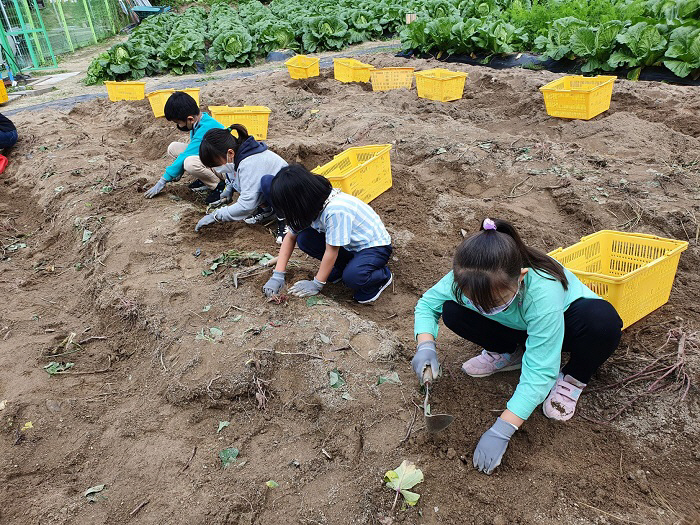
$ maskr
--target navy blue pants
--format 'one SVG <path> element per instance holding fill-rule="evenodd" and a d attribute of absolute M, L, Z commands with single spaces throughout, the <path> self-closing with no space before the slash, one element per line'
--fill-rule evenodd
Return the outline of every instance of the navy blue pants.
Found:
<path fill-rule="evenodd" d="M 10 148 L 10 147 L 14 146 L 18 139 L 18 134 L 16 130 L 12 130 L 14 131 L 0 132 L 0 149 Z"/>
<path fill-rule="evenodd" d="M 391 274 L 387 264 L 393 250 L 392 245 L 387 245 L 365 249 L 358 252 L 351 252 L 341 246 L 333 269 L 328 279 L 330 283 L 341 277 L 343 283 L 355 292 L 354 299 L 358 301 L 363 301 L 371 299 L 377 294 L 379 290 L 388 280 Z M 315 258 L 321 260 L 324 254 L 326 246 L 325 234 L 309 227 L 298 233 L 297 244 L 302 251 Z"/>
<path fill-rule="evenodd" d="M 561 372 L 587 384 L 593 374 L 614 352 L 620 342 L 623 323 L 615 309 L 609 302 L 601 299 L 580 298 L 574 301 L 564 313 L 565 330 L 562 350 L 571 354 L 567 364 L 563 368 Z M 513 353 L 519 345 L 524 347 L 528 336 L 527 332 L 507 327 L 453 301 L 444 302 L 442 315 L 445 326 L 461 337 L 495 353 Z"/>
<path fill-rule="evenodd" d="M 272 180 L 274 179 L 275 175 L 266 175 L 261 178 L 260 186 L 261 184 L 261 191 L 267 205 L 271 206 L 270 192 L 270 188 Z M 281 218 L 278 214 L 278 218 L 281 219 Z"/>

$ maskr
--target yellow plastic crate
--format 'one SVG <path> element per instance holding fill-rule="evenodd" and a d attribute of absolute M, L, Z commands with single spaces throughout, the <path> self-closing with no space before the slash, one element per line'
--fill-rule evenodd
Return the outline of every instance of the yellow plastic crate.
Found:
<path fill-rule="evenodd" d="M 104 83 L 107 89 L 108 96 L 110 101 L 133 100 L 141 100 L 145 98 L 145 82 L 131 81 L 127 82 L 105 81 Z"/>
<path fill-rule="evenodd" d="M 609 109 L 614 82 L 617 77 L 611 76 L 586 77 L 579 75 L 570 75 L 551 82 L 539 88 L 543 95 L 547 113 L 551 116 L 557 117 L 588 120 Z"/>
<path fill-rule="evenodd" d="M 462 98 L 465 84 L 468 74 L 463 72 L 458 72 L 452 71 L 442 68 L 436 68 L 415 73 L 416 81 L 416 85 L 418 97 L 443 102 L 454 101 Z"/>
<path fill-rule="evenodd" d="M 339 81 L 344 83 L 355 82 L 370 82 L 370 73 L 375 67 L 355 59 L 347 58 L 333 59 L 334 67 L 334 78 Z"/>
<path fill-rule="evenodd" d="M 227 127 L 233 124 L 240 124 L 246 127 L 247 132 L 258 140 L 263 140 L 267 139 L 269 116 L 271 112 L 270 108 L 263 106 L 246 106 L 240 107 L 218 106 L 209 106 L 211 116 L 223 125 Z"/>
<path fill-rule="evenodd" d="M 390 68 L 381 68 L 372 70 L 370 73 L 373 91 L 385 91 L 395 89 L 404 88 L 411 89 L 414 72 L 414 68 L 388 67 Z"/>
<path fill-rule="evenodd" d="M 9 97 L 4 83 L 0 78 L 0 104 L 2 104 L 8 101 Z"/>
<path fill-rule="evenodd" d="M 548 254 L 570 270 L 593 291 L 611 303 L 616 309 L 626 328 L 666 303 L 669 298 L 681 252 L 687 249 L 688 242 L 670 239 L 644 234 L 602 230 L 591 235 L 583 237 L 580 242 L 567 248 L 558 248 Z"/>
<path fill-rule="evenodd" d="M 312 77 L 319 76 L 320 72 L 319 64 L 320 62 L 319 58 L 315 58 L 304 55 L 297 55 L 284 62 L 292 79 L 304 79 Z"/>
<path fill-rule="evenodd" d="M 170 89 L 157 90 L 146 94 L 155 117 L 159 118 L 164 116 L 164 108 L 165 104 L 174 91 L 182 91 L 190 95 L 196 102 L 199 106 L 199 98 L 200 88 L 188 88 L 180 90 Z"/>
<path fill-rule="evenodd" d="M 392 182 L 390 156 L 391 144 L 371 145 L 360 147 L 352 147 L 335 156 L 333 160 L 325 165 L 316 167 L 313 172 L 324 176 L 331 182 L 333 186 L 368 203 L 391 187 Z"/>

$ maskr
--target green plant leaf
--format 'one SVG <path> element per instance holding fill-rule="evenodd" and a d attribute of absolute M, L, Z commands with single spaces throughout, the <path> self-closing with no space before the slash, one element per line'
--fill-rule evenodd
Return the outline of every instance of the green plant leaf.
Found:
<path fill-rule="evenodd" d="M 228 421 L 220 421 L 218 426 L 217 433 L 220 433 L 222 430 L 230 425 L 230 422 Z"/>
<path fill-rule="evenodd" d="M 223 330 L 217 327 L 210 327 L 209 330 L 211 336 L 216 338 L 219 337 L 223 336 L 224 333 Z"/>
<path fill-rule="evenodd" d="M 233 462 L 234 462 L 239 455 L 239 449 L 233 447 L 223 449 L 219 453 L 219 457 L 221 461 L 222 468 L 226 468 Z"/>
<path fill-rule="evenodd" d="M 397 372 L 393 371 L 394 372 L 389 372 L 383 375 L 380 375 L 377 382 L 377 385 L 380 385 L 384 383 L 397 384 L 402 384 Z"/>
<path fill-rule="evenodd" d="M 408 505 L 413 506 L 418 502 L 420 495 L 409 490 L 419 483 L 424 479 L 422 471 L 416 468 L 415 464 L 404 459 L 399 467 L 394 470 L 386 471 L 384 481 L 389 488 L 401 493 L 405 501 Z"/>
<path fill-rule="evenodd" d="M 276 481 L 272 480 L 269 480 L 265 483 L 268 488 L 275 488 L 279 487 L 279 485 Z"/>
<path fill-rule="evenodd" d="M 344 379 L 338 369 L 335 368 L 329 372 L 329 383 L 332 388 L 337 389 L 345 385 L 346 383 Z"/>
<path fill-rule="evenodd" d="M 63 373 L 74 366 L 74 363 L 70 362 L 56 362 L 52 361 L 42 368 L 50 375 L 55 375 Z"/>

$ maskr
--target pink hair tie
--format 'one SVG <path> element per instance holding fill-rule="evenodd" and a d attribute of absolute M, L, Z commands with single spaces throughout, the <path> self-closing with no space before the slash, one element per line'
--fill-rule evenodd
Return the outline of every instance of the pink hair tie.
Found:
<path fill-rule="evenodd" d="M 491 219 L 490 218 L 486 218 L 483 222 L 483 229 L 486 230 L 492 230 L 496 231 L 497 229 L 496 223 Z"/>

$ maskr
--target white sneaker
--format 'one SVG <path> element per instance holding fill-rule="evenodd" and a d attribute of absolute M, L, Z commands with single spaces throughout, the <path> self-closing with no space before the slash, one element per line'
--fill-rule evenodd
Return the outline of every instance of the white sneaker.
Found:
<path fill-rule="evenodd" d="M 381 294 L 386 288 L 392 284 L 393 280 L 393 275 L 390 271 L 390 275 L 389 278 L 386 283 L 382 286 L 376 294 L 376 295 L 369 299 L 365 300 L 358 300 L 359 305 L 360 304 L 366 304 L 371 303 L 377 300 Z"/>
<path fill-rule="evenodd" d="M 524 351 L 519 349 L 512 353 L 502 353 L 490 352 L 484 349 L 481 354 L 470 359 L 462 364 L 462 370 L 468 375 L 472 377 L 486 377 L 498 372 L 502 372 L 520 369 Z"/>

